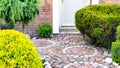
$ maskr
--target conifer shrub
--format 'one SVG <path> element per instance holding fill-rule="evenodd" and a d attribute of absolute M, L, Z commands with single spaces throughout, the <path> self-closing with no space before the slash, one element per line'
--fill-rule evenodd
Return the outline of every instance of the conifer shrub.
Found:
<path fill-rule="evenodd" d="M 88 6 L 77 11 L 75 15 L 75 24 L 77 28 L 83 35 L 84 37 L 85 35 L 88 36 L 91 40 L 92 42 L 90 43 L 97 45 L 101 45 L 107 48 L 111 49 L 111 45 L 114 40 L 115 42 L 115 36 L 116 28 L 120 23 L 120 5 L 114 4 L 103 4 L 105 5 L 101 4 L 103 5 L 99 4 L 101 5 L 96 5 Z"/>
<path fill-rule="evenodd" d="M 39 11 L 41 4 L 41 0 L 0 0 L 0 19 L 1 19 L 7 23 L 9 24 L 10 23 L 14 24 L 20 22 L 18 23 L 22 24 L 22 30 L 24 33 L 24 29 L 25 25 L 29 25 L 27 24 L 34 20 L 37 15 L 38 15 L 40 11 Z"/>
<path fill-rule="evenodd" d="M 40 56 L 39 56 L 37 51 L 36 51 L 35 47 L 31 41 L 23 34 L 17 31 L 13 30 L 0 30 L 0 68 L 43 68 L 41 60 L 40 61 Z"/>
<path fill-rule="evenodd" d="M 50 37 L 52 32 L 52 28 L 50 24 L 51 23 L 44 23 L 44 24 L 39 26 L 38 28 L 38 32 L 41 37 L 45 37 L 46 39 L 46 37 Z"/>

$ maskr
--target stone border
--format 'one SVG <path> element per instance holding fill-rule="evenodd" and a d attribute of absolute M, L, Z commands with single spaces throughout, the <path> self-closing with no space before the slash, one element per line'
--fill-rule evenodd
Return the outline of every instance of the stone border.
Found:
<path fill-rule="evenodd" d="M 50 40 L 42 39 L 36 39 L 39 40 L 44 40 L 50 42 L 48 43 L 52 43 L 52 45 L 44 47 L 39 47 L 35 48 L 38 50 L 40 49 L 49 48 L 55 46 L 56 42 Z M 34 39 L 33 41 L 35 41 Z"/>
<path fill-rule="evenodd" d="M 66 51 L 68 49 L 76 47 L 82 47 L 91 48 L 96 52 L 92 55 L 84 55 L 84 57 L 91 57 L 97 55 L 98 53 L 97 49 L 94 48 L 89 46 L 83 45 L 79 46 L 71 46 L 64 49 L 63 48 L 63 52 L 62 50 L 63 54 L 66 54 Z M 75 56 L 80 56 L 78 55 L 69 55 L 72 56 L 72 57 Z M 68 55 L 70 54 L 67 54 Z"/>
<path fill-rule="evenodd" d="M 73 62 L 75 63 L 70 63 L 64 66 L 63 68 L 67 68 L 72 65 L 74 66 L 74 65 L 83 63 L 86 64 L 90 64 L 94 67 L 97 68 L 95 67 L 100 66 L 104 68 L 106 68 L 108 67 L 104 65 L 103 67 L 103 65 L 99 63 L 89 62 Z"/>
<path fill-rule="evenodd" d="M 64 41 L 68 40 L 66 39 L 77 37 L 78 38 L 78 36 L 68 36 L 70 37 L 64 37 L 63 40 Z M 79 37 L 79 39 L 80 37 L 82 41 L 79 42 L 80 43 L 71 42 L 69 43 L 72 44 L 81 44 L 81 42 L 84 40 L 82 40 L 82 36 Z"/>

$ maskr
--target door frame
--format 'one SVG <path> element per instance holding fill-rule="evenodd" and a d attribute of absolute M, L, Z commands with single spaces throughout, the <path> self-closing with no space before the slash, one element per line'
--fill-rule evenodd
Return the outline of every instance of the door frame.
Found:
<path fill-rule="evenodd" d="M 53 3 L 51 4 L 53 4 L 52 9 L 52 24 L 53 34 L 58 34 L 59 32 L 59 15 L 60 11 L 59 7 L 60 5 L 59 4 L 60 0 L 52 0 Z"/>
<path fill-rule="evenodd" d="M 52 6 L 53 4 L 52 9 L 52 24 L 53 34 L 59 34 L 59 30 L 60 26 L 59 28 L 60 24 L 59 25 L 60 21 L 60 4 L 61 0 L 52 0 Z M 92 0 L 93 2 L 93 4 L 99 4 L 99 0 Z M 88 1 L 89 1 L 90 0 L 88 0 Z"/>

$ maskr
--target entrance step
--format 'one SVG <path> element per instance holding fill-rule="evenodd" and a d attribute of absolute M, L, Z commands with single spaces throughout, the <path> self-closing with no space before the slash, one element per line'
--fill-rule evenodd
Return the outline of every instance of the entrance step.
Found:
<path fill-rule="evenodd" d="M 75 28 L 77 27 L 69 26 L 64 26 L 66 27 L 61 27 L 60 30 L 60 34 L 80 34 L 80 32 Z"/>

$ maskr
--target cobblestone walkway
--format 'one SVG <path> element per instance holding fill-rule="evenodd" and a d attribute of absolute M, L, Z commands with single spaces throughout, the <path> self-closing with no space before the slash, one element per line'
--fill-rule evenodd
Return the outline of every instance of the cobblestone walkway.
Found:
<path fill-rule="evenodd" d="M 63 35 L 53 35 L 53 37 L 52 38 L 42 39 L 44 38 L 40 39 L 34 39 L 32 40 L 33 42 L 36 46 L 37 50 L 38 50 L 40 55 L 46 57 L 47 57 L 48 61 L 50 61 L 50 63 L 52 67 L 53 68 L 120 68 L 117 66 L 119 65 L 114 62 L 113 63 L 110 57 L 111 57 L 111 56 L 108 51 L 104 48 L 97 47 L 93 45 L 88 44 L 84 41 L 83 41 L 81 36 L 76 34 L 63 34 L 65 35 L 61 34 Z"/>

